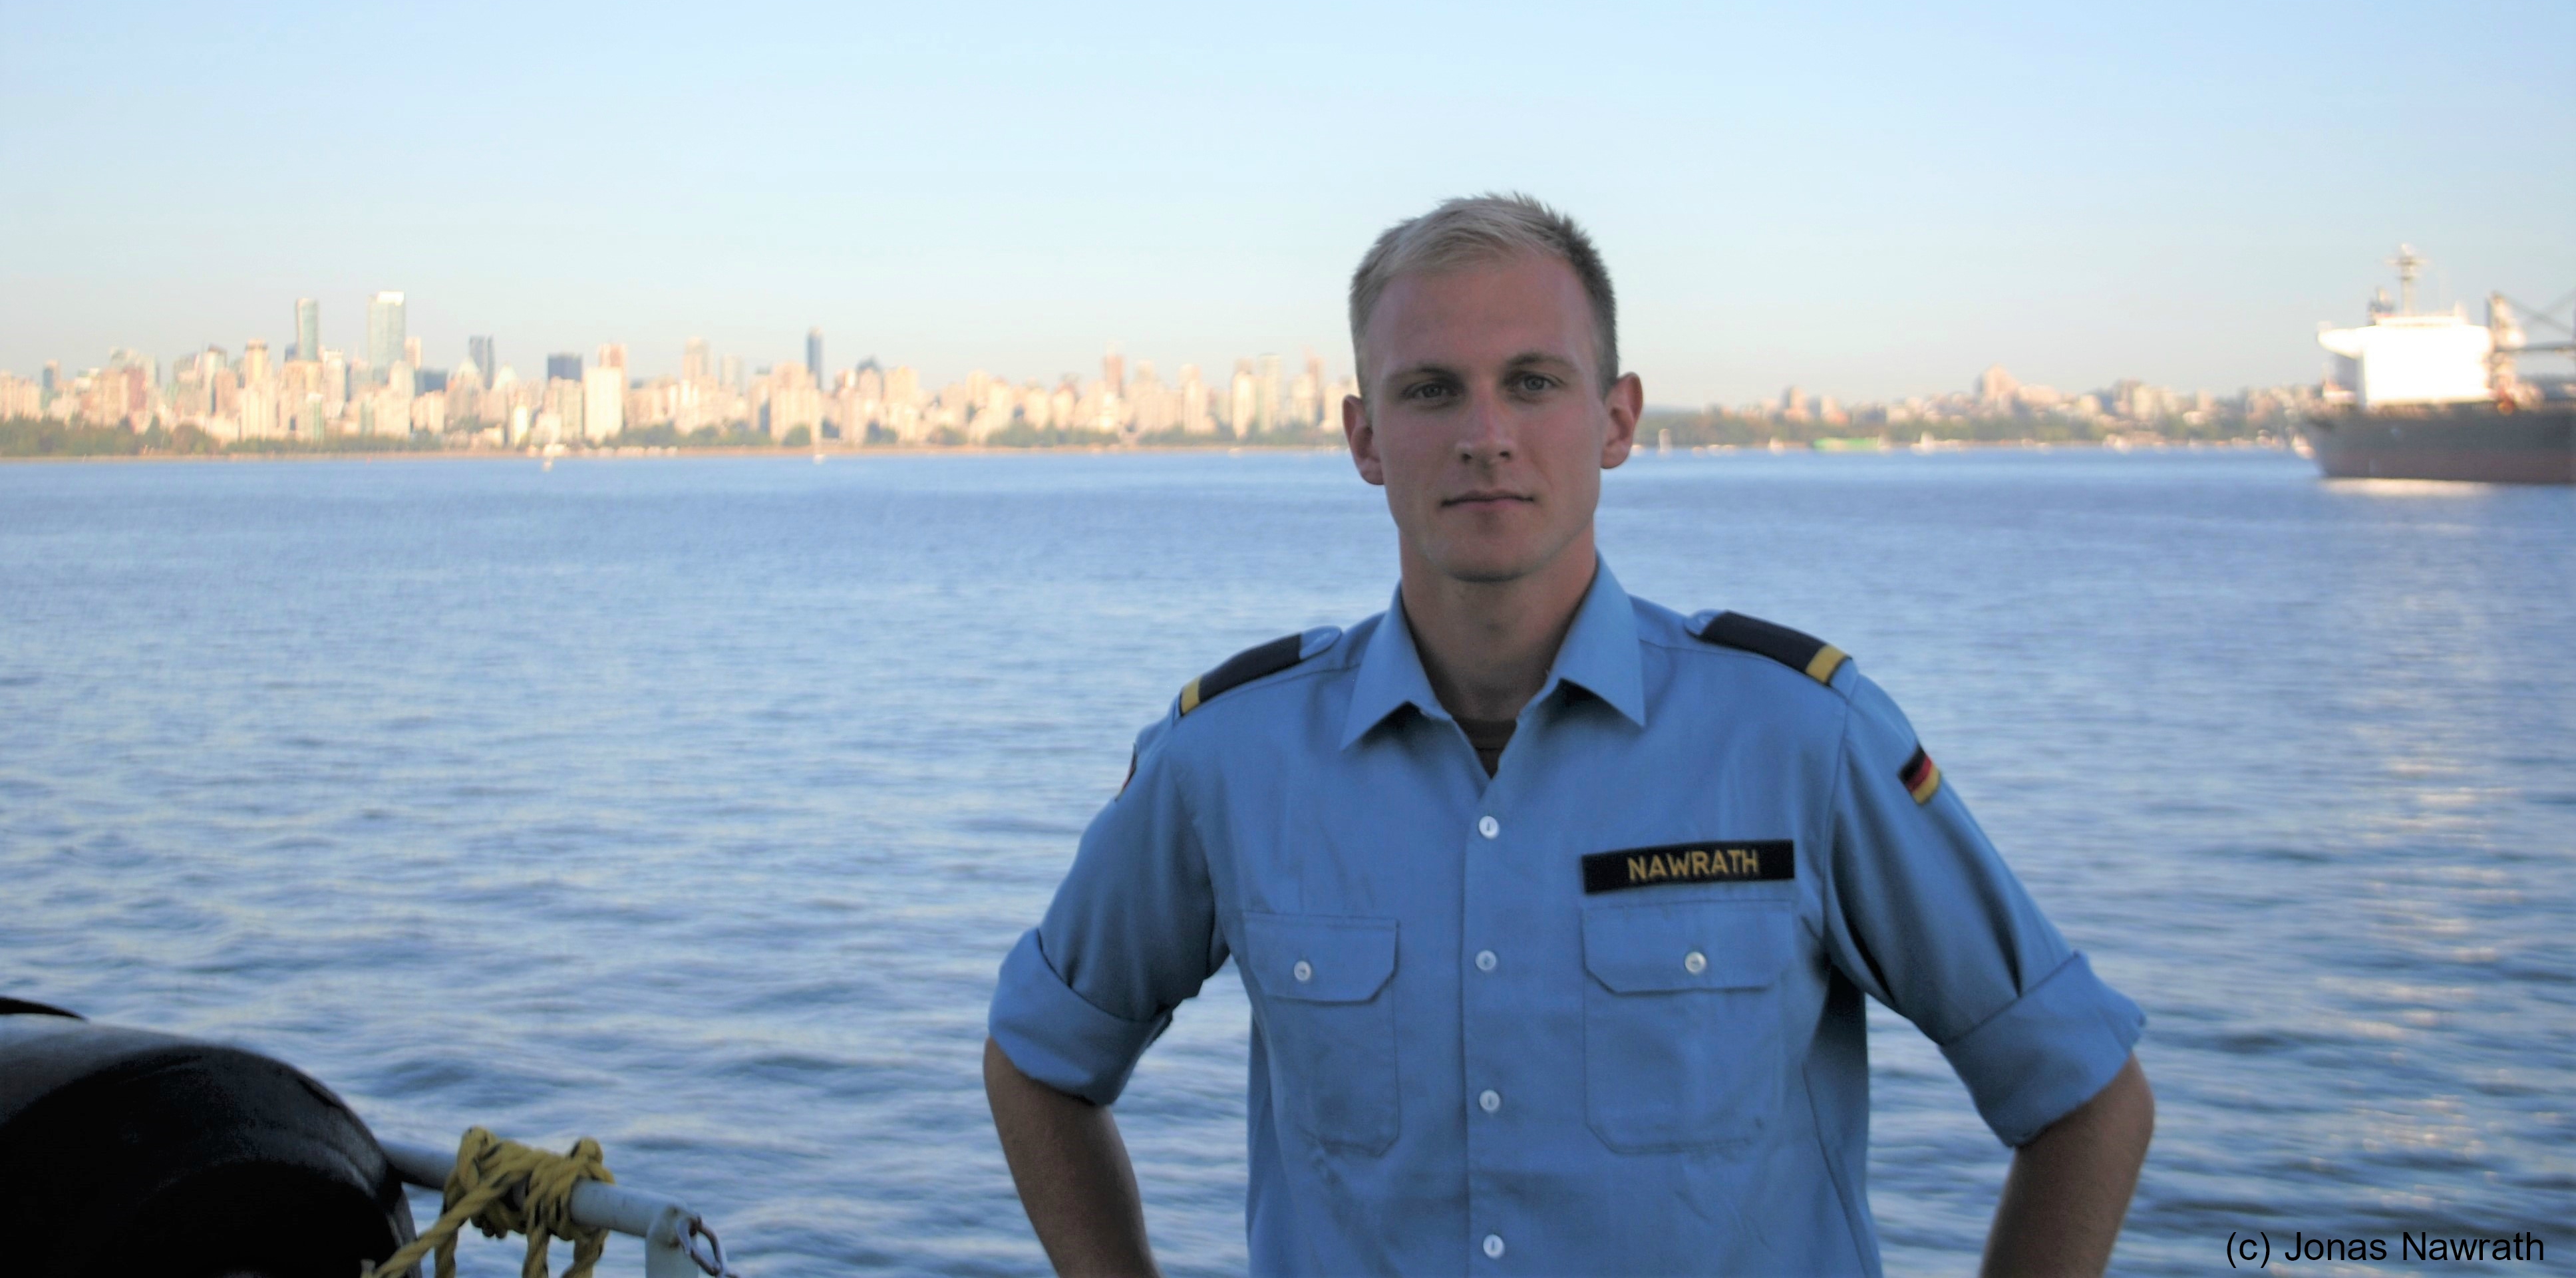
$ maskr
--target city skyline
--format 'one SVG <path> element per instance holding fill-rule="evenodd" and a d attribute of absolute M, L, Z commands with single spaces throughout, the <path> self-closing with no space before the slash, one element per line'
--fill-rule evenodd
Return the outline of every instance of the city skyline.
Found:
<path fill-rule="evenodd" d="M 1576 22 L 1532 5 L 1385 13 L 1326 5 L 1287 15 L 1164 9 L 1105 14 L 1035 7 L 883 14 L 766 4 L 718 15 L 672 6 L 360 11 L 292 1 L 248 14 L 147 2 L 21 13 L 0 59 L 0 171 L 12 175 L 0 232 L 0 368 L 260 338 L 283 351 L 295 297 L 323 298 L 327 344 L 364 354 L 353 304 L 401 289 L 407 331 L 444 363 L 473 335 L 523 355 L 628 340 L 640 365 L 671 368 L 688 336 L 775 365 L 819 326 L 842 364 L 873 351 L 947 380 L 976 366 L 1082 370 L 1104 339 L 1213 367 L 1244 351 L 1346 350 L 1340 319 L 1346 274 L 1379 229 L 1452 193 L 1521 188 L 1567 208 L 1596 234 L 1621 288 L 1624 347 L 1658 404 L 1744 403 L 1792 382 L 1878 399 L 1944 386 L 1996 360 L 2062 386 L 2129 378 L 2219 390 L 2312 377 L 2316 323 L 2352 321 L 2400 240 L 2431 257 L 2430 301 L 2559 294 L 2576 281 L 2576 246 L 2561 228 L 2576 178 L 2544 145 L 2576 121 L 2576 7 L 2553 3 L 2103 10 L 2033 4 L 1712 13 L 1685 6 L 1617 5 Z"/>
<path fill-rule="evenodd" d="M 163 361 L 133 348 L 114 349 L 101 367 L 47 363 L 30 379 L 0 369 L 0 421 L 103 427 L 169 442 L 194 429 L 198 447 L 498 449 L 648 445 L 919 446 L 1252 441 L 1311 443 L 1336 433 L 1341 401 L 1361 388 L 1307 346 L 1294 373 L 1277 352 L 1235 357 L 1230 375 L 1183 362 L 1167 385 L 1150 358 L 1134 358 L 1113 341 L 1099 358 L 1099 376 L 1015 377 L 980 366 L 945 384 L 912 366 L 868 357 L 837 371 L 828 366 L 824 330 L 808 327 L 800 360 L 751 365 L 700 337 L 685 338 L 676 375 L 639 364 L 624 341 L 543 354 L 543 376 L 520 374 L 490 333 L 468 337 L 463 360 L 433 366 L 420 338 L 407 333 L 408 293 L 380 289 L 364 305 L 364 356 L 329 345 L 319 298 L 298 298 L 291 317 L 297 337 L 277 359 L 264 339 L 246 339 L 239 357 L 212 343 Z M 2321 387 L 2305 383 L 2184 392 L 2130 376 L 2089 390 L 2062 391 L 1991 364 L 1967 386 L 1870 401 L 1791 383 L 1774 395 L 1737 404 L 1649 405 L 1660 444 L 1677 425 L 1689 443 L 1731 443 L 1918 433 L 1956 439 L 2265 436 L 2318 402 Z"/>

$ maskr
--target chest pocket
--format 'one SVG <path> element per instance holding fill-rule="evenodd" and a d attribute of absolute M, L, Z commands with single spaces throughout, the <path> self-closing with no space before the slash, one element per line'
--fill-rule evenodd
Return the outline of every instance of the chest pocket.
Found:
<path fill-rule="evenodd" d="M 1378 1155 L 1392 1145 L 1399 1131 L 1395 993 L 1390 986 L 1397 959 L 1398 926 L 1393 920 L 1246 912 L 1240 960 L 1256 996 L 1273 1102 L 1296 1128 L 1315 1141 Z"/>
<path fill-rule="evenodd" d="M 1588 1124 L 1606 1145 L 1625 1152 L 1681 1149 L 1749 1139 L 1777 1119 L 1786 1098 L 1785 1003 L 1779 980 L 1797 953 L 1797 916 L 1789 901 L 1704 901 L 1592 906 L 1583 912 L 1586 1111 Z"/>

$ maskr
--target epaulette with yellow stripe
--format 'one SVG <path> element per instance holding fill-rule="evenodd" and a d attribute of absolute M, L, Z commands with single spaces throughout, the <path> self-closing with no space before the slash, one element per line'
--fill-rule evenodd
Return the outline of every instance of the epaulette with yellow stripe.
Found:
<path fill-rule="evenodd" d="M 1695 633 L 1697 638 L 1710 643 L 1755 653 L 1799 670 L 1820 683 L 1830 685 L 1833 676 L 1847 659 L 1846 653 L 1825 641 L 1786 627 L 1734 612 L 1721 612 Z"/>
<path fill-rule="evenodd" d="M 1290 634 L 1243 651 L 1189 682 L 1180 693 L 1177 713 L 1185 716 L 1209 700 L 1235 687 L 1294 666 L 1300 661 L 1305 637 L 1301 634 Z"/>

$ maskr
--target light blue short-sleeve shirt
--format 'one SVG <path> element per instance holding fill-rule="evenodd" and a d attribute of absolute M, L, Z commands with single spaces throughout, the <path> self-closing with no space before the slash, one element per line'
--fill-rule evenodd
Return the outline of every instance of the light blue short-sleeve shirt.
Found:
<path fill-rule="evenodd" d="M 2101 1090 L 2122 1066 L 2144 1020 L 2135 1004 L 2100 981 L 2037 909 L 1884 694 L 1846 660 L 1820 679 L 1783 661 L 1699 638 L 1695 620 L 1628 596 L 1603 566 L 1491 779 L 1429 685 L 1399 605 L 1346 631 L 1309 631 L 1294 664 L 1173 712 L 1140 735 L 1131 782 L 1093 821 L 1048 913 L 1004 960 L 989 1028 L 1014 1065 L 1042 1083 L 1108 1105 L 1176 1008 L 1232 956 L 1252 1005 L 1247 1216 L 1252 1272 L 1263 1274 L 1878 1274 L 1877 1242 L 1865 1195 L 1868 1090 L 1862 997 L 1881 999 L 1940 1045 L 1995 1134 L 2016 1146 Z"/>

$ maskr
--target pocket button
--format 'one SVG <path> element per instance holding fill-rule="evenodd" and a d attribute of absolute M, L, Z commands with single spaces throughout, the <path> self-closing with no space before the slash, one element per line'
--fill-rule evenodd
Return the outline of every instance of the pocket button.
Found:
<path fill-rule="evenodd" d="M 1687 954 L 1683 962 L 1684 971 L 1692 975 L 1698 975 L 1704 972 L 1707 966 L 1707 961 L 1703 952 L 1694 950 Z"/>
<path fill-rule="evenodd" d="M 1304 960 L 1298 960 L 1291 971 L 1295 980 L 1301 983 L 1311 982 L 1313 975 L 1313 970 L 1311 964 Z M 1699 957 L 1694 955 L 1694 960 Z"/>

